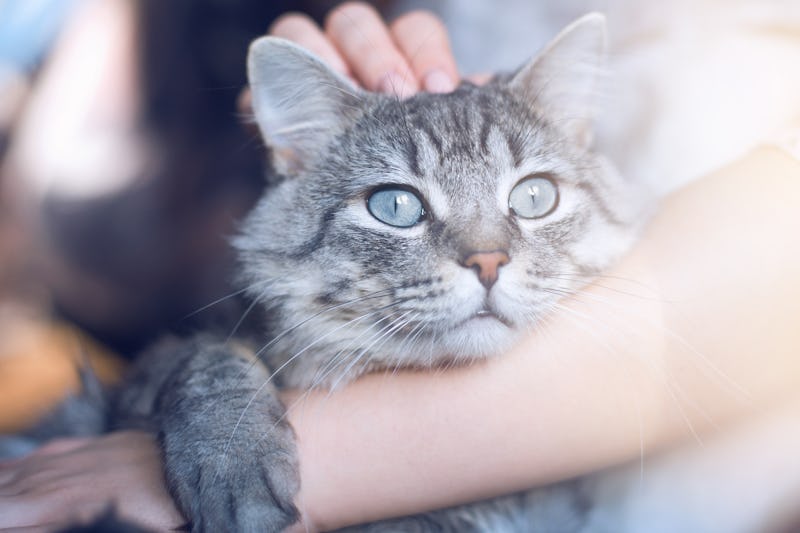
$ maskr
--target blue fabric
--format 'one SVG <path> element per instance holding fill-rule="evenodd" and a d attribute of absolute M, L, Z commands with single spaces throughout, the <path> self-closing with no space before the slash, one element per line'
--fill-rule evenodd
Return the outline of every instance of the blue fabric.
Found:
<path fill-rule="evenodd" d="M 27 71 L 33 70 L 42 60 L 68 16 L 80 0 L 0 0 L 0 62 L 20 70 Z"/>

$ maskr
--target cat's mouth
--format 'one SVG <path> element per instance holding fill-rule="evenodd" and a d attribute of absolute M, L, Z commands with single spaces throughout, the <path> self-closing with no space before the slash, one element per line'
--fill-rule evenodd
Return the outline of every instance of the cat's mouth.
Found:
<path fill-rule="evenodd" d="M 496 320 L 498 321 L 507 327 L 511 328 L 512 325 L 507 319 L 488 307 L 483 308 L 466 320 Z"/>

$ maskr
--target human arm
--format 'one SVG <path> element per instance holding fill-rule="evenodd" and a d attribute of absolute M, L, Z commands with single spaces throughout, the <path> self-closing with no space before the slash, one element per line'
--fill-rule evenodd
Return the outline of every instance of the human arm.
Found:
<path fill-rule="evenodd" d="M 687 420 L 698 433 L 731 423 L 786 399 L 800 385 L 800 370 L 795 355 L 800 337 L 794 322 L 800 311 L 800 250 L 792 245 L 800 227 L 800 214 L 793 202 L 800 192 L 800 164 L 773 149 L 762 149 L 668 198 L 634 250 L 620 265 L 575 296 L 567 305 L 584 316 L 588 326 L 556 316 L 512 351 L 485 364 L 439 372 L 367 376 L 335 394 L 316 393 L 295 404 L 296 393 L 285 396 L 299 441 L 302 487 L 299 502 L 310 529 L 322 529 L 450 504 L 562 479 L 637 457 L 642 449 L 653 451 L 692 434 Z M 126 516 L 142 516 L 142 506 L 160 528 L 174 527 L 174 507 L 161 486 L 157 451 L 131 434 L 123 434 L 111 445 L 101 439 L 94 443 L 113 452 L 102 456 L 91 446 L 65 453 L 34 456 L 2 467 L 0 490 L 0 528 L 50 522 L 113 500 Z M 72 465 L 88 458 L 94 483 L 88 485 Z M 661 378 L 669 375 L 672 391 L 683 389 L 682 409 Z M 31 490 L 21 491 L 22 483 L 38 479 Z M 664 370 L 653 372 L 650 361 Z"/>
<path fill-rule="evenodd" d="M 795 317 L 800 316 L 800 247 L 792 246 L 800 229 L 800 213 L 793 202 L 800 192 L 800 164 L 777 150 L 764 148 L 669 197 L 631 254 L 606 275 L 564 303 L 572 311 L 557 313 L 511 352 L 484 364 L 441 372 L 369 376 L 336 393 L 288 394 L 286 400 L 299 442 L 302 485 L 300 503 L 312 528 L 325 529 L 459 503 L 555 481 L 628 460 L 697 433 L 725 426 L 788 398 L 800 386 L 800 363 L 795 356 L 800 339 Z"/>
<path fill-rule="evenodd" d="M 558 478 L 580 469 L 580 462 L 574 461 L 569 454 L 575 451 L 571 448 L 560 447 L 559 444 L 563 442 L 563 437 L 559 437 L 559 423 L 563 425 L 568 422 L 569 427 L 565 430 L 574 432 L 576 428 L 572 426 L 573 422 L 579 425 L 586 410 L 581 407 L 579 400 L 581 396 L 577 393 L 585 394 L 585 391 L 580 382 L 573 388 L 576 389 L 575 395 L 569 395 L 572 400 L 571 406 L 572 410 L 568 411 L 563 410 L 565 406 L 559 404 L 553 405 L 552 399 L 553 395 L 549 393 L 547 387 L 551 386 L 555 383 L 560 386 L 563 385 L 560 379 L 577 379 L 590 377 L 593 374 L 588 370 L 593 368 L 590 363 L 598 363 L 595 361 L 587 360 L 588 353 L 579 351 L 578 356 L 574 358 L 569 356 L 570 344 L 580 339 L 572 339 L 574 335 L 575 323 L 572 328 L 562 325 L 562 330 L 555 326 L 552 329 L 554 330 L 552 334 L 549 333 L 542 338 L 538 339 L 544 344 L 539 345 L 532 342 L 531 351 L 534 355 L 539 354 L 540 359 L 538 360 L 539 364 L 543 358 L 549 358 L 551 363 L 551 370 L 556 373 L 550 375 L 550 381 L 541 384 L 540 388 L 536 389 L 540 395 L 537 399 L 545 405 L 539 404 L 536 405 L 537 410 L 535 418 L 537 422 L 539 430 L 537 437 L 537 447 L 533 450 L 540 450 L 540 455 L 536 455 L 541 463 L 543 474 L 536 473 L 539 482 L 547 481 L 553 479 Z M 465 420 L 462 415 L 460 418 L 456 412 L 455 415 L 449 414 L 446 409 L 431 412 L 434 416 L 427 417 L 427 422 L 431 426 L 425 426 L 426 418 L 421 415 L 428 411 L 424 409 L 416 413 L 412 408 L 414 404 L 408 401 L 408 394 L 407 390 L 411 390 L 415 392 L 426 392 L 426 388 L 420 389 L 415 389 L 413 383 L 413 379 L 419 376 L 402 376 L 399 380 L 410 380 L 406 383 L 412 388 L 405 390 L 394 399 L 395 406 L 402 408 L 396 419 L 391 421 L 391 430 L 395 431 L 395 434 L 389 433 L 390 437 L 397 434 L 403 425 L 398 421 L 402 420 L 402 414 L 415 413 L 414 426 L 415 429 L 430 427 L 445 430 L 457 430 L 461 422 L 470 421 L 470 417 L 476 416 L 472 410 L 470 416 Z M 474 393 L 474 388 L 468 385 L 476 383 L 465 378 L 458 378 L 458 376 L 464 374 L 460 371 L 454 371 L 452 375 L 456 379 L 455 386 L 459 383 L 458 379 L 462 379 L 461 384 L 462 389 L 460 391 L 457 385 L 453 389 L 456 393 L 461 392 L 469 393 L 467 395 L 463 394 L 455 395 L 460 399 L 457 404 L 444 392 L 440 390 L 447 391 L 449 386 L 447 379 L 443 378 L 440 375 L 432 387 L 434 396 L 427 399 L 435 402 L 441 400 L 447 402 L 448 409 L 454 405 L 465 405 L 470 406 L 463 400 Z M 584 339 L 584 341 L 591 340 L 596 341 L 586 343 L 592 354 L 596 357 L 604 357 L 610 354 L 616 356 L 611 360 L 623 359 L 628 349 L 632 353 L 634 358 L 642 355 L 635 350 L 628 347 L 622 350 L 612 343 L 619 340 L 617 337 L 607 340 L 613 344 L 610 345 L 598 342 L 596 337 L 589 339 Z M 325 446 L 325 443 L 336 443 L 337 436 L 333 435 L 334 439 L 329 441 L 326 438 L 325 428 L 318 425 L 310 425 L 313 430 L 311 439 L 308 435 L 309 421 L 311 417 L 305 416 L 306 421 L 300 420 L 295 421 L 299 429 L 300 435 L 303 445 L 308 447 L 315 446 L 314 442 L 323 443 L 319 446 Z M 684 228 L 688 227 L 693 232 L 696 225 L 701 225 L 710 224 L 713 228 L 716 222 L 712 221 L 708 221 L 704 218 L 708 215 L 708 211 L 704 212 L 703 218 L 696 220 L 686 220 L 675 214 L 669 215 L 669 209 L 665 215 L 670 231 L 675 231 L 680 232 L 681 230 L 679 226 L 683 225 Z M 645 390 L 641 392 L 644 396 L 644 400 L 640 400 L 644 408 L 642 419 L 646 420 L 650 419 L 650 413 L 646 410 L 647 406 L 665 407 L 664 404 L 670 407 L 674 406 L 670 397 L 664 403 L 664 399 L 657 394 L 652 394 L 653 398 L 647 393 L 652 393 L 651 388 L 643 387 Z M 748 193 L 762 200 L 773 201 L 770 195 L 772 191 L 765 192 L 761 187 L 761 181 L 755 183 L 745 184 L 751 186 L 750 188 L 746 187 L 743 188 L 744 193 Z M 504 400 L 507 405 L 517 405 L 512 402 L 514 389 L 509 389 L 503 385 L 495 389 L 499 394 L 493 398 L 502 405 Z M 312 516 L 319 515 L 319 522 L 323 524 L 328 523 L 332 524 L 336 523 L 336 516 L 331 519 L 326 519 L 324 509 L 318 513 L 313 510 L 317 508 L 313 498 L 313 491 L 306 498 Z M 507 357 L 499 358 L 495 364 L 506 365 L 511 365 L 515 359 L 518 360 L 524 358 L 518 350 Z M 626 439 L 625 447 L 632 443 L 636 445 L 636 450 L 638 450 L 638 422 L 632 425 L 633 431 L 625 433 L 626 438 L 630 436 L 630 443 Z M 641 270 L 635 270 L 636 274 L 640 274 L 644 277 L 640 281 L 648 285 L 657 287 L 658 280 L 654 280 L 649 277 L 650 271 L 645 268 Z M 328 412 L 336 413 L 337 402 L 345 400 L 341 399 L 348 396 L 336 396 L 330 400 L 326 400 L 323 404 L 326 410 L 331 410 Z M 504 429 L 501 434 L 507 433 L 508 426 L 504 423 L 500 424 L 502 417 L 498 417 L 498 410 L 496 404 L 488 421 L 503 427 Z M 760 267 L 762 258 L 754 253 L 752 255 L 742 258 L 746 260 L 742 265 L 736 265 L 746 268 L 752 268 L 755 260 L 759 260 L 755 264 Z M 358 469 L 352 466 L 354 456 L 350 456 L 346 458 L 352 463 L 342 463 L 342 468 L 345 469 L 345 479 L 347 475 L 354 476 L 358 475 Z M 450 459 L 453 452 L 461 449 L 460 446 L 454 447 L 443 446 L 439 459 L 445 461 Z M 635 369 L 626 371 L 633 375 L 627 377 L 617 376 L 618 379 L 627 385 L 631 382 L 637 383 L 636 378 L 640 377 Z M 311 476 L 306 484 L 308 489 L 313 490 L 314 477 L 314 458 L 310 457 L 306 468 L 311 470 Z M 488 444 L 496 450 L 497 437 L 492 435 L 488 426 L 483 426 L 482 430 L 487 437 Z M 423 466 L 425 465 L 425 457 L 418 457 L 415 449 L 412 457 L 406 457 L 406 463 L 407 471 L 409 466 L 408 461 L 416 461 L 412 464 Z M 606 452 L 606 457 L 610 456 L 615 461 L 626 454 L 620 452 L 620 449 L 616 448 L 612 442 L 611 452 Z M 620 414 L 614 409 L 610 409 L 606 406 L 607 411 L 603 411 L 603 401 L 598 401 L 599 405 L 592 405 L 593 408 L 599 412 L 611 412 L 615 418 Z M 380 436 L 381 425 L 369 425 L 367 429 L 370 437 Z M 352 500 L 350 505 L 351 511 L 354 504 L 360 507 L 366 507 L 365 511 L 375 513 L 375 510 L 370 510 L 370 500 L 366 503 L 356 500 Z M 493 365 L 487 365 L 485 369 L 489 369 L 489 374 L 480 376 L 479 382 L 482 383 L 488 378 L 497 375 L 497 371 L 491 370 Z M 371 458 L 368 454 L 363 458 L 366 465 L 382 464 L 386 458 L 380 453 L 376 453 L 377 457 L 378 463 L 369 463 L 367 460 Z M 712 187 L 707 191 L 710 197 L 705 197 L 704 202 L 708 202 L 717 201 L 715 189 Z M 741 228 L 734 224 L 733 229 L 737 231 L 737 237 L 740 237 L 739 246 L 743 243 L 751 244 L 748 240 L 748 235 L 739 236 L 738 233 Z M 351 422 L 356 420 L 360 425 L 362 420 L 366 421 L 370 417 L 364 417 L 362 413 L 353 413 Z M 344 498 L 348 498 L 354 495 L 352 490 L 348 489 L 346 483 L 341 486 L 345 488 L 340 495 Z M 664 339 L 663 332 L 656 331 L 654 339 L 657 348 Z M 383 395 L 388 394 L 391 400 L 391 392 L 384 392 L 392 388 L 388 385 L 382 385 L 376 389 Z M 313 398 L 307 402 L 303 406 L 306 413 L 313 412 Z M 659 435 L 649 438 L 648 447 L 655 447 L 659 442 Z M 600 317 L 594 317 L 604 320 L 608 320 L 608 309 L 601 309 L 597 312 L 600 313 Z M 557 368 L 565 361 L 574 361 L 574 366 L 570 369 Z M 424 446 L 423 451 L 430 446 L 427 438 L 434 437 L 435 433 L 422 433 L 427 439 L 423 442 Z M 599 464 L 605 464 L 603 458 L 590 461 L 588 466 L 593 468 Z M 623 398 L 616 403 L 630 409 L 631 404 L 624 401 L 625 399 L 623 394 Z M 379 410 L 383 404 L 379 401 L 375 402 L 371 399 L 368 401 L 375 404 L 371 408 Z M 647 340 L 634 339 L 642 343 L 641 346 L 645 348 L 652 347 Z M 682 419 L 677 421 L 676 427 L 680 427 L 682 433 L 686 428 Z M 591 448 L 602 451 L 601 442 L 593 442 Z M 666 246 L 670 241 L 659 243 L 657 238 L 652 245 L 659 247 Z M 557 333 L 568 329 L 569 333 L 565 338 L 561 339 Z M 631 292 L 631 287 L 627 284 L 621 287 L 616 287 L 616 289 Z M 696 273 L 699 265 L 693 264 L 689 264 L 692 273 Z M 464 454 L 456 454 L 460 457 L 467 457 L 469 453 L 468 446 L 464 448 Z M 593 289 L 601 292 L 604 298 L 609 296 L 597 285 Z M 667 265 L 674 267 L 679 266 L 669 262 L 665 265 L 660 265 L 659 268 L 671 268 Z M 524 391 L 530 392 L 530 380 L 526 380 Z M 559 465 L 568 467 L 569 471 L 559 473 Z M 548 410 L 552 407 L 555 410 L 549 417 L 547 412 L 542 412 L 542 409 Z M 548 445 L 545 438 L 543 441 L 543 435 L 548 439 L 555 438 L 555 442 Z M 475 466 L 473 463 L 462 460 L 460 464 L 468 464 L 471 469 Z M 542 367 L 538 365 L 535 368 L 536 374 L 542 374 Z M 359 517 L 344 518 L 342 523 L 347 521 L 358 520 Z M 353 392 L 352 401 L 357 401 L 359 392 Z M 347 427 L 347 419 L 343 418 L 341 425 L 337 427 Z M 562 463 L 552 462 L 553 457 L 562 458 Z M 513 447 L 507 454 L 512 458 L 514 450 L 521 451 Z M 599 281 L 605 285 L 609 285 L 609 280 L 604 278 Z M 519 464 L 515 462 L 515 471 L 521 474 Z M 603 430 L 604 434 L 605 425 L 599 423 L 600 429 L 595 429 L 595 431 Z M 631 318 L 642 320 L 642 316 L 648 316 L 644 313 L 641 317 L 635 315 Z M 341 510 L 346 515 L 348 507 L 346 504 Z M 486 487 L 486 479 L 481 479 L 481 486 Z M 368 491 L 364 491 L 367 497 L 372 498 L 373 495 Z M 413 502 L 406 502 L 409 509 L 413 508 Z M 510 490 L 515 487 L 498 487 L 504 490 Z M 344 448 L 354 451 L 358 451 L 358 447 Z M 585 348 L 579 344 L 574 349 L 579 350 Z M 720 309 L 723 313 L 732 311 L 729 309 Z M 393 482 L 402 480 L 402 478 L 392 478 Z M 619 421 L 611 419 L 609 423 L 619 423 Z M 591 435 L 590 428 L 582 428 Z M 645 239 L 651 239 L 652 230 Z M 351 408 L 346 402 L 343 406 L 347 409 Z M 335 499 L 328 502 L 332 505 L 337 501 Z M 778 276 L 778 286 L 783 278 Z M 470 491 L 469 486 L 465 486 L 463 490 Z M 557 454 L 548 458 L 547 453 Z M 570 441 L 569 444 L 574 447 L 577 444 Z M 525 448 L 524 452 L 531 453 L 531 450 Z M 575 370 L 579 371 L 577 378 L 575 378 Z M 431 405 L 426 401 L 422 407 Z M 660 413 L 660 410 L 655 408 L 654 413 Z M 764 221 L 765 225 L 769 227 L 769 221 Z M 726 263 L 723 268 L 726 269 L 730 266 Z M 584 294 L 590 295 L 594 294 L 590 291 Z M 354 433 L 355 437 L 360 437 L 359 433 Z M 359 441 L 359 446 L 363 444 L 363 439 Z M 435 471 L 435 469 L 428 474 L 432 476 Z M 781 198 L 788 198 L 788 195 L 782 195 Z M 591 401 L 593 402 L 597 399 L 592 396 Z M 300 451 L 305 456 L 308 454 L 304 451 Z M 700 278 L 705 285 L 705 278 Z M 336 476 L 328 479 L 337 480 Z M 691 293 L 693 299 L 697 294 Z M 358 383 L 353 390 L 357 391 Z M 645 328 L 645 332 L 653 333 Z M 376 382 L 374 379 L 372 382 L 374 387 Z M 737 224 L 742 222 L 737 218 Z M 449 379 L 449 373 L 444 376 Z M 591 415 L 591 411 L 585 415 L 587 416 Z M 378 478 L 378 477 L 373 472 L 373 477 Z M 426 500 L 427 506 L 431 500 Z M 644 385 L 649 383 L 645 380 L 643 384 Z M 449 485 L 448 490 L 454 488 Z M 399 486 L 408 486 L 406 483 Z M 453 500 L 460 495 L 456 494 Z M 497 484 L 502 486 L 502 481 Z M 742 205 L 748 205 L 745 201 Z M 765 263 L 770 264 L 769 259 Z M 555 357 L 549 354 L 557 354 Z M 371 383 L 368 380 L 363 383 Z M 376 398 L 380 401 L 380 395 Z M 391 473 L 389 469 L 385 473 Z M 383 505 L 387 505 L 386 502 L 382 502 Z M 547 434 L 545 430 L 551 431 Z M 377 496 L 384 497 L 378 493 Z M 674 220 L 669 217 L 676 217 Z M 760 174 L 763 169 L 759 169 Z M 736 205 L 738 210 L 740 205 Z M 680 224 L 675 224 L 675 222 L 680 222 Z M 598 325 L 593 325 L 596 329 Z M 620 392 L 625 392 L 623 388 Z M 561 395 L 566 395 L 563 391 Z M 620 448 L 625 448 L 621 444 Z M 576 457 L 580 458 L 582 456 L 578 455 Z M 382 465 L 387 467 L 392 465 Z M 789 266 L 793 263 L 788 262 Z M 779 227 L 785 228 L 785 225 Z M 343 394 L 348 393 L 345 390 Z M 448 415 L 446 416 L 437 416 L 439 415 Z M 478 420 L 487 420 L 478 418 Z M 657 316 L 660 311 L 656 312 Z M 781 371 L 785 370 L 780 367 Z M 573 372 L 567 371 L 572 369 Z M 668 432 L 667 437 L 671 434 Z M 705 286 L 701 287 L 705 290 Z M 649 293 L 651 297 L 653 293 Z M 745 297 L 743 301 L 747 301 Z M 634 347 L 638 344 L 634 343 Z M 474 425 L 474 417 L 472 422 Z M 336 426 L 332 429 L 336 430 Z M 318 436 L 319 440 L 315 440 Z M 498 420 L 494 419 L 497 416 Z M 506 422 L 511 422 L 507 419 Z M 433 449 L 434 453 L 437 450 Z M 391 501 L 388 505 L 391 506 Z M 534 336 L 533 339 L 538 338 Z M 597 332 L 596 335 L 601 333 Z M 649 241 L 645 240 L 645 243 Z M 631 275 L 630 273 L 625 275 Z M 393 512 L 399 512 L 395 510 Z"/>
<path fill-rule="evenodd" d="M 183 525 L 185 520 L 176 509 L 165 486 L 161 472 L 160 452 L 153 436 L 143 432 L 125 431 L 94 438 L 74 438 L 58 440 L 44 446 L 28 456 L 12 461 L 0 462 L 0 531 L 36 533 L 58 530 L 76 522 L 88 521 L 112 508 L 121 517 L 156 530 L 173 530 Z"/>

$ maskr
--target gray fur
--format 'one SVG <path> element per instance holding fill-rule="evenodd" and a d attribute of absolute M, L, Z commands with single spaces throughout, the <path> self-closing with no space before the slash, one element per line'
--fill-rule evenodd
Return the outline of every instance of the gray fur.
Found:
<path fill-rule="evenodd" d="M 636 187 L 624 181 L 604 158 L 583 144 L 586 136 L 575 123 L 589 124 L 593 83 L 601 68 L 604 33 L 603 18 L 592 14 L 571 27 L 542 54 L 515 74 L 482 87 L 464 83 L 451 95 L 420 94 L 405 101 L 359 91 L 306 52 L 285 41 L 266 37 L 252 44 L 249 62 L 256 117 L 272 119 L 281 127 L 259 122 L 268 144 L 278 136 L 281 149 L 272 151 L 274 167 L 295 169 L 256 205 L 235 245 L 240 254 L 244 284 L 252 287 L 251 296 L 271 308 L 281 334 L 267 354 L 272 364 L 283 368 L 277 378 L 285 385 L 306 387 L 339 385 L 371 370 L 410 366 L 427 368 L 486 357 L 503 351 L 548 312 L 563 291 L 572 291 L 605 267 L 630 245 L 642 204 Z M 376 186 L 401 183 L 422 193 L 431 218 L 412 228 L 393 228 L 371 217 L 366 207 L 367 197 Z M 509 190 L 524 176 L 544 172 L 558 182 L 560 202 L 554 214 L 536 221 L 515 217 L 508 207 Z M 471 251 L 507 250 L 510 259 L 489 294 L 472 271 L 459 263 Z M 304 108 L 338 109 L 339 122 L 309 121 Z M 496 320 L 470 321 L 486 305 L 511 328 Z M 287 87 L 305 86 L 302 102 L 291 101 Z M 289 131 L 297 145 L 293 149 L 276 130 Z"/>
<path fill-rule="evenodd" d="M 602 67 L 605 33 L 603 17 L 591 14 L 569 27 L 539 56 L 512 75 L 500 77 L 482 88 L 465 82 L 452 95 L 419 94 L 405 101 L 362 91 L 327 68 L 320 60 L 285 40 L 267 37 L 253 42 L 248 61 L 255 115 L 278 174 L 233 241 L 241 259 L 241 280 L 253 300 L 269 311 L 260 335 L 241 345 L 205 337 L 167 343 L 146 354 L 114 401 L 114 427 L 143 427 L 159 434 L 169 489 L 195 531 L 279 531 L 299 518 L 293 500 L 299 486 L 294 438 L 276 394 L 276 386 L 335 388 L 366 372 L 401 367 L 429 368 L 464 363 L 502 353 L 551 310 L 555 302 L 605 268 L 631 244 L 644 205 L 638 188 L 622 179 L 602 156 L 592 151 L 588 135 L 595 88 Z M 366 531 L 582 531 L 589 503 L 579 484 L 567 484 L 472 505 L 366 526 Z M 419 192 L 428 216 L 414 227 L 400 228 L 381 223 L 367 210 L 368 195 L 383 185 L 401 185 Z M 520 219 L 509 207 L 509 192 L 523 177 L 543 173 L 558 185 L 558 206 L 542 219 Z M 483 284 L 465 258 L 484 251 L 508 255 L 494 285 Z"/>
<path fill-rule="evenodd" d="M 294 433 L 284 417 L 284 408 L 277 398 L 276 390 L 269 382 L 269 372 L 253 355 L 253 350 L 237 342 L 222 342 L 210 336 L 201 335 L 187 340 L 168 339 L 142 356 L 132 374 L 115 398 L 114 429 L 141 429 L 156 432 L 163 453 L 166 483 L 176 503 L 190 522 L 192 531 L 282 531 L 299 517 L 293 498 L 299 488 Z"/>

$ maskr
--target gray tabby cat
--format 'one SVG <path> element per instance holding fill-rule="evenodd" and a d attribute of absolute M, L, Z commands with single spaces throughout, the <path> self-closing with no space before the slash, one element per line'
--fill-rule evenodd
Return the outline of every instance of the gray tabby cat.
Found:
<path fill-rule="evenodd" d="M 592 108 L 605 54 L 605 20 L 593 13 L 568 26 L 544 51 L 512 75 L 500 77 L 481 87 L 465 82 L 453 94 L 419 94 L 405 101 L 360 90 L 303 49 L 279 38 L 263 37 L 251 45 L 248 66 L 256 120 L 271 154 L 275 178 L 233 242 L 241 257 L 241 275 L 253 301 L 268 310 L 267 334 L 248 342 L 224 342 L 205 337 L 163 345 L 144 356 L 116 399 L 113 411 L 114 427 L 142 427 L 158 432 L 169 489 L 194 531 L 280 531 L 299 519 L 294 500 L 299 484 L 294 437 L 276 387 L 337 387 L 367 372 L 400 367 L 428 368 L 465 363 L 502 353 L 549 312 L 567 288 L 577 289 L 629 247 L 642 213 L 641 189 L 623 180 L 590 143 Z M 591 502 L 586 490 L 567 484 L 438 512 L 365 526 L 368 530 L 427 531 L 581 531 Z"/>

